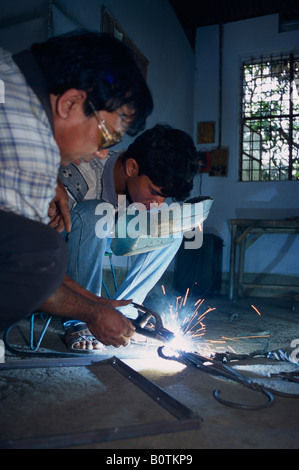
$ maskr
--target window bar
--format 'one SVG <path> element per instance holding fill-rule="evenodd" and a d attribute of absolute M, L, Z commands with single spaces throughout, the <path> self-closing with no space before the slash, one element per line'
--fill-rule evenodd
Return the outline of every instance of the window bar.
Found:
<path fill-rule="evenodd" d="M 293 93 L 294 71 L 294 55 L 292 52 L 290 55 L 290 82 L 289 103 L 289 154 L 289 158 L 288 179 L 292 180 L 293 158 L 293 124 L 292 120 L 293 112 Z"/>

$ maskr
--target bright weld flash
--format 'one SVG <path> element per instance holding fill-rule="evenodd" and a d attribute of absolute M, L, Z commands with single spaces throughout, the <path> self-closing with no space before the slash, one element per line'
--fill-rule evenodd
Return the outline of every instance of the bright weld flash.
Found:
<path fill-rule="evenodd" d="M 185 295 L 181 296 L 175 297 L 175 305 L 169 303 L 169 312 L 166 313 L 162 313 L 163 326 L 174 334 L 174 338 L 165 344 L 164 345 L 165 354 L 168 356 L 178 357 L 179 352 L 186 352 L 195 351 L 208 353 L 211 352 L 210 348 L 204 338 L 206 328 L 204 322 L 205 316 L 216 309 L 214 308 L 209 308 L 202 313 L 199 311 L 205 299 L 198 299 L 191 310 L 190 306 L 192 302 L 188 299 L 191 289 L 187 288 Z M 162 286 L 163 295 L 166 295 L 165 288 L 166 287 Z"/>
<path fill-rule="evenodd" d="M 171 341 L 164 345 L 165 354 L 168 356 L 178 356 L 177 350 L 178 351 L 190 351 L 194 350 L 194 341 L 185 336 L 180 333 L 176 334 L 175 335 L 175 336 Z"/>

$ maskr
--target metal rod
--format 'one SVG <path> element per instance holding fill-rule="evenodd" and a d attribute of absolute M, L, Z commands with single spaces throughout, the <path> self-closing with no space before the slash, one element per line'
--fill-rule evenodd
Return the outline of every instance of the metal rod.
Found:
<path fill-rule="evenodd" d="M 0 449 L 48 449 L 67 448 L 76 446 L 89 445 L 98 443 L 146 436 L 198 429 L 199 423 L 198 419 L 189 420 L 175 421 L 173 420 L 148 424 L 110 428 L 93 431 L 53 436 L 48 436 L 16 440 L 0 441 Z"/>
<path fill-rule="evenodd" d="M 120 360 L 116 358 L 113 358 L 112 365 L 117 370 L 148 395 L 157 403 L 178 419 L 181 420 L 198 418 L 198 415 L 184 405 L 168 394 L 161 388 L 157 386 L 157 385 L 150 381 Z"/>
<path fill-rule="evenodd" d="M 18 360 L 0 365 L 0 370 L 24 369 L 43 368 L 85 366 L 110 365 L 129 380 L 177 419 L 155 423 L 109 428 L 92 431 L 68 434 L 47 436 L 24 439 L 10 440 L 0 441 L 0 449 L 51 449 L 93 444 L 97 443 L 165 433 L 169 433 L 194 429 L 199 429 L 202 418 L 184 405 L 168 394 L 162 389 L 127 365 L 116 357 L 104 358 L 99 360 L 89 357 L 76 358 L 33 360 Z"/>
<path fill-rule="evenodd" d="M 85 355 L 87 356 L 85 357 L 80 356 L 68 358 L 53 358 L 30 360 L 11 360 L 6 363 L 0 364 L 0 372 L 4 370 L 30 369 L 41 368 L 49 368 L 72 367 L 82 367 L 87 366 L 98 365 L 111 362 L 111 356 L 103 356 L 99 359 L 95 359 L 94 357 Z"/>

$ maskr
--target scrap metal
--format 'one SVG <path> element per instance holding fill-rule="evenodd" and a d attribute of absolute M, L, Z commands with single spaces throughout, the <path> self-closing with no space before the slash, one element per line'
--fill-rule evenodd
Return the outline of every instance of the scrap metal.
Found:
<path fill-rule="evenodd" d="M 266 403 L 253 405 L 244 404 L 226 400 L 220 396 L 220 390 L 214 390 L 213 395 L 216 400 L 224 405 L 234 408 L 245 410 L 259 410 L 263 408 L 271 406 L 274 402 L 274 395 L 286 398 L 299 398 L 299 394 L 291 394 L 283 392 L 277 390 L 255 382 L 226 364 L 216 359 L 212 357 L 205 357 L 195 352 L 178 351 L 171 356 L 166 355 L 164 346 L 158 348 L 158 355 L 163 358 L 180 362 L 190 367 L 194 367 L 202 371 L 237 382 L 254 391 L 264 394 L 268 399 Z M 244 359 L 244 355 L 242 355 L 242 359 Z"/>

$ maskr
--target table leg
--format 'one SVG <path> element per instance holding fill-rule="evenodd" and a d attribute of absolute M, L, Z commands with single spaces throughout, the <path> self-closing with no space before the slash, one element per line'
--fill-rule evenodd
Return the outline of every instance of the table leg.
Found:
<path fill-rule="evenodd" d="M 230 259 L 230 265 L 229 286 L 229 300 L 233 300 L 235 293 L 235 267 L 236 251 L 237 225 L 232 225 L 231 234 L 231 238 Z"/>

